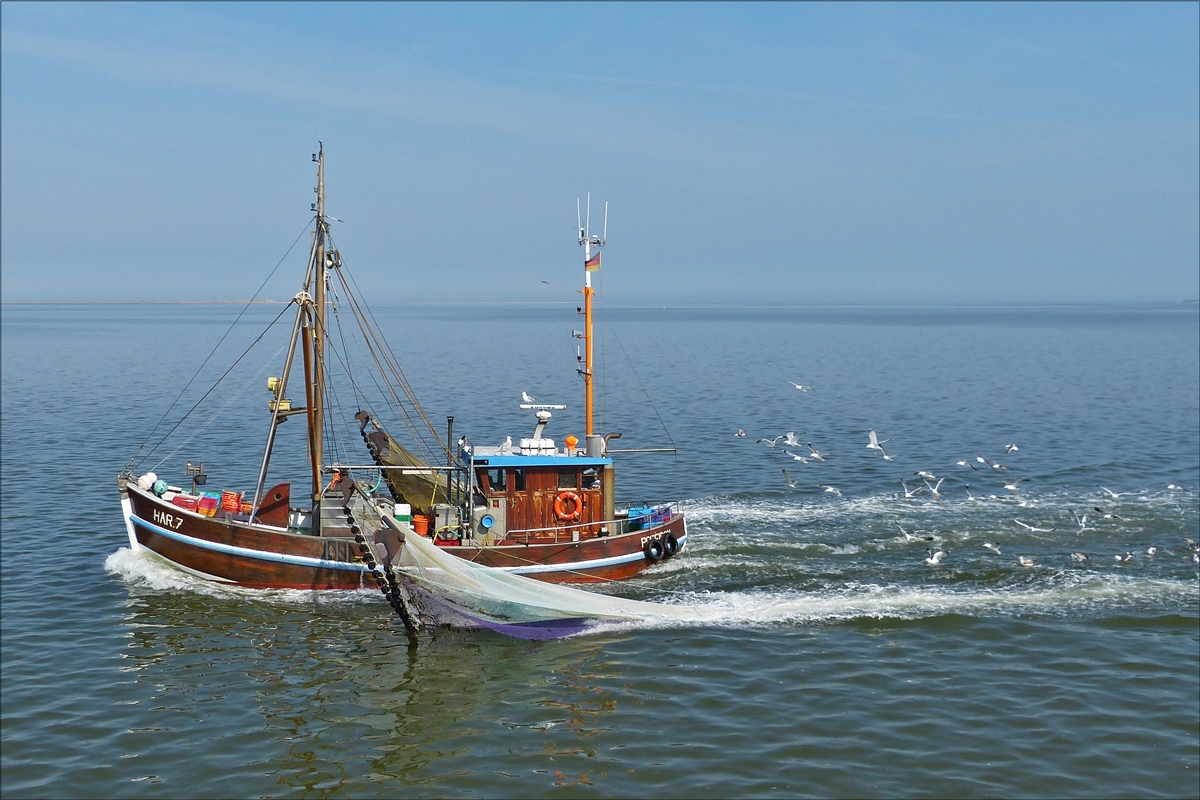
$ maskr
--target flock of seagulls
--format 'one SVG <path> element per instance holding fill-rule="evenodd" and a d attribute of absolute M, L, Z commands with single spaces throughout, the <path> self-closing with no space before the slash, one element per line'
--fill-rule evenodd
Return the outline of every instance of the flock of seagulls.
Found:
<path fill-rule="evenodd" d="M 759 438 L 754 441 L 774 450 L 783 439 L 782 451 L 795 462 L 805 464 L 825 462 L 829 454 L 819 452 L 812 442 L 801 442 L 805 432 L 790 431 L 771 438 Z M 925 469 L 913 473 L 923 484 L 910 488 L 906 480 L 900 480 L 904 501 L 911 501 L 926 491 L 932 500 L 942 499 L 941 487 L 947 476 L 939 477 Z M 996 473 L 1010 472 L 1009 467 L 976 453 L 974 463 L 965 457 L 956 461 L 956 466 L 979 472 L 981 467 Z M 893 438 L 880 439 L 876 431 L 871 429 L 867 431 L 866 449 L 880 454 L 885 461 L 892 462 L 896 458 L 884 448 Z M 1016 496 L 1029 478 L 997 475 L 1004 490 L 1012 493 L 1006 497 Z M 933 566 L 941 565 L 949 558 L 951 550 L 929 546 L 924 563 Z M 1070 509 L 1070 517 L 1079 535 L 1096 529 L 1090 526 L 1087 511 L 1081 515 Z M 1057 527 L 1039 527 L 1014 517 L 1011 521 L 1021 528 L 1032 533 L 1049 533 L 1057 531 Z M 972 494 L 970 483 L 963 484 L 969 502 L 1002 501 L 1006 498 L 993 494 L 985 496 Z M 1120 520 L 1120 516 L 1104 506 L 1096 505 L 1090 509 L 1097 515 L 1093 519 Z M 933 542 L 934 536 L 911 533 L 898 525 L 906 542 Z M 801 481 L 783 468 L 784 480 L 788 489 L 802 489 Z M 1195 541 L 1186 538 L 1182 541 L 1189 547 L 1194 562 L 1200 563 L 1200 548 Z M 1116 492 L 1103 486 L 1098 487 L 1111 501 L 1118 502 L 1130 492 Z M 821 483 L 823 493 L 832 495 L 835 500 L 843 498 L 843 492 L 836 486 Z M 1017 562 L 1022 568 L 1036 567 L 1036 561 L 1032 556 L 1018 555 Z M 1117 563 L 1129 563 L 1135 556 L 1131 550 L 1113 556 Z M 1002 446 L 1006 457 L 1021 450 L 1014 441 Z M 984 548 L 1000 557 L 1001 549 L 995 542 L 983 542 Z M 1079 562 L 1091 560 L 1085 552 L 1070 552 L 1070 559 Z M 810 392 L 813 388 L 788 380 L 789 385 L 801 392 Z M 1162 550 L 1157 546 L 1150 546 L 1146 551 L 1146 556 L 1153 557 Z M 1170 483 L 1166 488 L 1171 491 L 1182 491 L 1183 487 Z M 740 438 L 748 436 L 744 429 L 738 429 L 734 436 Z M 807 446 L 808 454 L 793 452 Z M 1021 501 L 1019 507 L 1031 507 L 1028 503 Z"/>

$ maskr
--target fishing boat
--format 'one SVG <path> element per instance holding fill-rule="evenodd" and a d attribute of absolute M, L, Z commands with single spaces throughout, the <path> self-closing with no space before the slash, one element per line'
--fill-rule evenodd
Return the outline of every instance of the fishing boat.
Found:
<path fill-rule="evenodd" d="M 291 335 L 278 375 L 268 378 L 264 448 L 255 485 L 249 490 L 209 490 L 203 462 L 178 464 L 179 484 L 151 471 L 136 473 L 148 458 L 139 451 L 117 478 L 129 544 L 203 579 L 248 587 L 340 590 L 379 586 L 408 624 L 416 614 L 404 589 L 403 551 L 434 552 L 500 573 L 552 583 L 595 582 L 624 579 L 677 554 L 687 545 L 687 527 L 677 503 L 617 507 L 614 454 L 673 448 L 609 449 L 620 433 L 599 434 L 593 427 L 593 272 L 599 269 L 604 237 L 591 234 L 590 219 L 578 225 L 584 260 L 582 349 L 575 366 L 584 385 L 584 439 L 566 435 L 560 447 L 546 432 L 553 416 L 567 407 L 528 400 L 519 407 L 531 413 L 532 434 L 493 447 L 475 446 L 467 436 L 454 439 L 453 417 L 448 417 L 444 440 L 425 413 L 332 242 L 325 206 L 324 147 L 315 155 L 317 181 L 310 249 L 301 289 L 294 297 Z M 395 422 L 405 430 L 405 437 L 394 437 L 379 413 L 360 407 L 353 421 L 363 441 L 358 455 L 327 456 L 333 428 L 330 364 L 350 356 L 344 345 L 347 329 L 359 336 Z M 295 416 L 303 419 L 308 464 L 300 475 L 270 477 L 272 458 L 282 422 Z M 288 393 L 298 383 L 304 401 L 294 405 Z M 537 613 L 515 618 L 517 624 L 537 624 Z M 432 602 L 437 594 L 428 580 L 422 593 Z M 405 547 L 415 537 L 428 547 Z M 504 616 L 487 618 L 506 625 Z"/>

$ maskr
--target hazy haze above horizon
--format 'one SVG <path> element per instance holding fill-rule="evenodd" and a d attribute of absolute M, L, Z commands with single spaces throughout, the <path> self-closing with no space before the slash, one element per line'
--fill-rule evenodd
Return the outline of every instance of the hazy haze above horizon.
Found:
<path fill-rule="evenodd" d="M 175 300 L 249 297 L 309 222 L 317 142 L 326 144 L 328 206 L 336 245 L 360 286 L 377 302 L 571 301 L 583 276 L 575 229 L 575 198 L 593 194 L 593 229 L 611 203 L 601 289 L 613 303 L 930 303 L 1182 301 L 1200 296 L 1200 4 L 1005 5 L 812 5 L 18 4 L 0 5 L 1 294 L 11 300 Z M 263 295 L 283 299 L 295 292 L 307 247 L 303 235 Z"/>

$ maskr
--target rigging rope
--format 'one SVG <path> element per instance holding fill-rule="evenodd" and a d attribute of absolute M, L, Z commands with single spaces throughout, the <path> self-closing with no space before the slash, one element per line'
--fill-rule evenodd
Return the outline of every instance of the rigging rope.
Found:
<path fill-rule="evenodd" d="M 673 447 L 678 448 L 670 434 L 649 393 L 637 372 L 622 343 L 616 333 L 610 321 L 606 321 L 608 326 L 629 364 L 630 368 L 646 396 L 648 401 Z"/>
<path fill-rule="evenodd" d="M 307 230 L 312 218 L 310 218 L 288 249 L 245 305 L 214 347 L 164 413 L 150 432 L 139 446 L 125 467 L 126 472 L 132 466 L 140 453 L 204 368 L 220 346 L 261 292 Z M 143 463 L 162 442 L 161 440 L 138 464 Z"/>

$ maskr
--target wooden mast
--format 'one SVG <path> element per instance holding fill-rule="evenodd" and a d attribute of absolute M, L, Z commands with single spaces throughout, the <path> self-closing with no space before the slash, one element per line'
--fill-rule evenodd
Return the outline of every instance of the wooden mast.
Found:
<path fill-rule="evenodd" d="M 323 143 L 319 143 L 317 198 L 315 206 L 316 220 L 314 287 L 314 329 L 312 333 L 312 358 L 311 411 L 307 416 L 310 428 L 310 455 L 315 482 L 312 490 L 313 526 L 314 533 L 319 533 L 320 519 L 319 507 L 322 491 L 320 472 L 323 460 L 324 380 L 324 368 L 323 353 L 326 334 L 326 295 L 325 291 L 326 271 L 325 243 L 326 223 L 324 215 L 325 194 L 323 176 L 324 164 Z"/>

